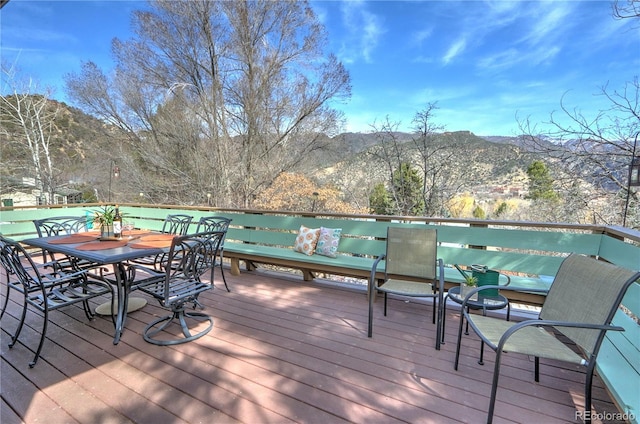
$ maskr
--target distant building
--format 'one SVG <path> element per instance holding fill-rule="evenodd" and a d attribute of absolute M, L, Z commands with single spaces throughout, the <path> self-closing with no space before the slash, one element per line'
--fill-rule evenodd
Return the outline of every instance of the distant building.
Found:
<path fill-rule="evenodd" d="M 59 204 L 82 203 L 82 192 L 78 190 L 62 186 L 55 190 L 52 201 L 49 201 L 47 193 L 43 193 L 36 185 L 35 178 L 24 178 L 20 179 L 10 178 L 3 178 L 0 190 L 0 196 L 2 200 L 2 206 L 10 207 L 11 206 L 33 206 L 47 204 Z"/>

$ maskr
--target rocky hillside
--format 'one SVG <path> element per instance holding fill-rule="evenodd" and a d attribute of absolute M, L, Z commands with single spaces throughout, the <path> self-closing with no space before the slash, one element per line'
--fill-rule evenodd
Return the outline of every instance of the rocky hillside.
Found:
<path fill-rule="evenodd" d="M 451 170 L 451 175 L 465 175 L 459 185 L 463 190 L 496 192 L 523 189 L 525 182 L 524 172 L 536 156 L 527 152 L 514 137 L 479 137 L 468 131 L 439 133 L 432 141 L 433 145 L 456 146 L 456 153 L 446 161 Z M 49 106 L 57 110 L 55 129 L 51 143 L 53 158 L 59 169 L 61 181 L 80 181 L 89 184 L 98 184 L 107 177 L 109 171 L 105 167 L 99 154 L 112 143 L 114 131 L 110 126 L 74 108 L 62 103 L 51 101 Z M 365 181 L 367 163 L 366 157 L 367 151 L 380 142 L 380 134 L 344 133 L 327 140 L 327 147 L 324 151 L 316 152 L 302 168 L 323 182 L 332 182 L 349 191 L 353 185 L 360 186 L 352 190 L 362 189 L 364 185 L 358 182 L 357 175 Z M 3 143 L 3 162 L 18 164 L 29 163 L 29 157 Z M 31 175 L 21 175 L 29 166 L 22 165 L 4 169 L 4 175 L 18 178 Z M 410 143 L 413 135 L 409 133 L 394 133 L 394 137 L 401 143 Z M 9 134 L 17 129 L 4 126 Z M 461 174 L 454 171 L 462 169 L 469 171 Z"/>

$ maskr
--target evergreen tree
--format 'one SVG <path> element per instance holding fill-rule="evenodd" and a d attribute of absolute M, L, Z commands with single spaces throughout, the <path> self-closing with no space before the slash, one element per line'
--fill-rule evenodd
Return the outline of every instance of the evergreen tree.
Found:
<path fill-rule="evenodd" d="M 389 193 L 386 189 L 383 183 L 379 183 L 375 185 L 372 193 L 369 197 L 369 201 L 371 213 L 381 215 L 391 215 L 393 212 L 393 205 Z"/>
<path fill-rule="evenodd" d="M 401 164 L 399 169 L 394 172 L 392 180 L 393 196 L 396 214 L 412 216 L 420 216 L 424 214 L 425 210 L 425 203 L 422 194 L 423 181 L 417 170 L 412 168 L 410 164 L 405 162 Z"/>
<path fill-rule="evenodd" d="M 486 214 L 484 210 L 484 209 L 479 206 L 476 206 L 473 211 L 473 217 L 477 219 L 486 219 Z"/>
<path fill-rule="evenodd" d="M 553 180 L 546 165 L 542 161 L 536 160 L 528 167 L 527 172 L 529 179 L 529 193 L 526 197 L 533 200 L 545 200 L 555 202 L 559 200 L 559 196 L 553 187 Z"/>

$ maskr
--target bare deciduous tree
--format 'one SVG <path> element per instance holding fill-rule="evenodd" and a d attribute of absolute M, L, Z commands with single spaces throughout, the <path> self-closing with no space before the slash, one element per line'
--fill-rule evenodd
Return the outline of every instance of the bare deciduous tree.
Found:
<path fill-rule="evenodd" d="M 117 65 L 115 75 L 107 77 L 91 63 L 85 64 L 81 73 L 67 76 L 67 87 L 70 95 L 87 111 L 117 125 L 131 137 L 125 147 L 134 151 L 134 164 L 140 174 L 139 181 L 157 186 L 157 194 L 165 193 L 167 202 L 196 203 L 204 194 L 213 192 L 216 205 L 248 207 L 258 192 L 271 183 L 281 172 L 294 169 L 302 159 L 323 146 L 326 139 L 321 133 L 331 134 L 337 130 L 341 121 L 340 114 L 329 107 L 329 101 L 350 95 L 349 75 L 334 55 L 325 53 L 326 37 L 324 29 L 306 2 L 290 1 L 242 1 L 226 2 L 195 0 L 187 2 L 153 1 L 149 10 L 135 12 L 133 22 L 136 38 L 127 41 L 113 40 L 113 51 Z"/>
<path fill-rule="evenodd" d="M 595 116 L 587 116 L 576 108 L 572 109 L 561 101 L 563 116 L 569 119 L 566 124 L 553 113 L 550 120 L 551 130 L 541 132 L 526 119 L 520 121 L 520 126 L 528 143 L 537 151 L 543 153 L 560 166 L 554 178 L 560 189 L 564 191 L 564 200 L 571 203 L 567 210 L 583 210 L 590 221 L 608 224 L 622 224 L 623 218 L 624 202 L 628 194 L 630 201 L 631 220 L 626 220 L 633 225 L 640 225 L 639 207 L 640 193 L 628 187 L 628 171 L 632 158 L 637 152 L 638 135 L 640 134 L 640 84 L 637 77 L 631 82 L 627 82 L 622 90 L 611 90 L 608 86 L 603 87 L 600 94 L 608 100 L 610 107 L 606 110 L 599 111 Z M 576 190 L 576 181 L 579 178 L 591 184 L 591 189 Z"/>
<path fill-rule="evenodd" d="M 636 18 L 640 17 L 640 0 L 615 0 L 612 7 L 613 9 L 613 14 L 614 18 L 621 19 Z"/>
<path fill-rule="evenodd" d="M 3 167 L 10 172 L 6 175 L 29 175 L 34 177 L 36 185 L 42 195 L 40 200 L 47 203 L 52 202 L 58 182 L 52 151 L 52 137 L 57 129 L 55 122 L 60 109 L 58 103 L 49 101 L 49 96 L 38 92 L 36 85 L 32 80 L 21 84 L 17 79 L 14 67 L 2 64 L 3 83 L 2 92 L 7 94 L 0 95 L 0 130 L 5 148 L 10 145 L 14 152 L 12 157 L 24 159 L 11 163 L 3 162 Z M 16 169 L 8 169 L 12 164 Z"/>
<path fill-rule="evenodd" d="M 430 216 L 442 215 L 448 201 L 462 187 L 465 176 L 460 174 L 460 178 L 452 178 L 451 166 L 453 157 L 457 154 L 455 145 L 449 144 L 439 144 L 435 142 L 437 134 L 444 130 L 444 126 L 434 123 L 434 115 L 437 108 L 437 103 L 428 103 L 426 107 L 416 113 L 413 119 L 414 136 L 412 140 L 418 158 L 417 163 L 419 168 L 422 172 L 423 186 L 422 194 L 425 205 L 425 215 Z"/>
<path fill-rule="evenodd" d="M 453 158 L 462 151 L 458 139 L 447 139 L 441 132 L 444 128 L 434 122 L 434 114 L 437 107 L 435 103 L 429 103 L 425 108 L 417 112 L 413 119 L 413 134 L 408 138 L 403 134 L 398 132 L 399 123 L 390 122 L 388 117 L 381 123 L 375 122 L 370 126 L 378 142 L 368 153 L 376 167 L 378 175 L 373 180 L 391 182 L 403 165 L 408 164 L 417 168 L 422 182 L 420 203 L 424 205 L 424 216 L 443 216 L 446 212 L 448 201 L 465 186 L 467 169 L 457 169 Z M 396 193 L 393 184 L 386 184 L 393 202 L 398 205 L 414 203 L 406 199 L 402 199 L 402 193 Z M 403 211 L 397 210 L 390 213 L 402 214 Z"/>

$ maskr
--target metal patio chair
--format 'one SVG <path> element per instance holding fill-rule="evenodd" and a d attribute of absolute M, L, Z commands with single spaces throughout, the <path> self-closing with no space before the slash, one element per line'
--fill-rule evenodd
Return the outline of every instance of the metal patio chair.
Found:
<path fill-rule="evenodd" d="M 87 230 L 87 217 L 83 216 L 58 216 L 41 219 L 37 219 L 33 221 L 38 237 L 47 237 L 65 235 L 69 235 L 85 231 Z M 43 250 L 42 253 L 44 262 L 56 259 L 56 257 L 51 253 Z"/>
<path fill-rule="evenodd" d="M 160 233 L 178 235 L 186 235 L 193 219 L 193 216 L 181 214 L 168 214 L 165 219 Z M 157 255 L 141 258 L 131 261 L 131 262 L 139 265 L 152 266 L 158 270 L 161 270 L 161 263 L 163 262 L 165 254 Z"/>
<path fill-rule="evenodd" d="M 67 267 L 58 266 L 56 260 L 48 263 L 53 272 L 41 273 L 38 265 L 24 248 L 17 242 L 0 236 L 0 264 L 11 278 L 8 283 L 11 287 L 23 294 L 23 308 L 20 320 L 15 333 L 12 337 L 8 347 L 13 347 L 18 340 L 25 321 L 27 310 L 30 306 L 43 313 L 43 326 L 39 343 L 33 360 L 29 364 L 30 368 L 34 366 L 40 356 L 46 335 L 49 318 L 49 312 L 82 302 L 86 316 L 91 321 L 94 316 L 88 304 L 89 299 L 109 294 L 113 297 L 113 291 L 110 285 L 104 282 L 88 278 L 88 270 L 77 268 L 72 270 Z"/>
<path fill-rule="evenodd" d="M 607 331 L 624 331 L 624 327 L 610 325 L 628 288 L 640 278 L 640 272 L 626 269 L 582 255 L 572 254 L 563 261 L 546 297 L 538 319 L 526 320 L 518 323 L 508 322 L 496 317 L 489 317 L 469 313 L 463 302 L 458 334 L 454 369 L 458 369 L 464 318 L 481 340 L 481 362 L 485 343 L 496 352 L 491 395 L 486 423 L 491 423 L 493 419 L 501 363 L 503 352 L 534 356 L 534 380 L 539 382 L 539 359 L 544 358 L 562 361 L 585 366 L 585 409 L 591 411 L 591 388 L 597 356 Z M 577 346 L 578 350 L 570 348 L 558 335 L 562 335 Z M 498 286 L 477 287 L 473 292 L 494 288 Z M 514 287 L 500 287 L 501 291 L 518 290 Z M 586 421 L 590 422 L 590 414 L 585 414 Z"/>
<path fill-rule="evenodd" d="M 226 281 L 223 265 L 224 253 L 224 243 L 226 238 L 226 234 L 232 219 L 220 216 L 213 216 L 209 217 L 202 217 L 200 218 L 197 226 L 196 233 L 205 232 L 220 231 L 225 232 L 219 249 L 219 256 L 214 265 L 214 266 L 219 266 L 224 284 L 227 292 L 231 292 Z M 211 273 L 211 282 L 213 285 L 214 270 L 212 266 Z"/>
<path fill-rule="evenodd" d="M 57 216 L 33 221 L 38 237 L 44 237 L 75 234 L 86 230 L 86 217 L 70 216 Z M 42 262 L 35 263 L 41 275 L 46 276 L 43 281 L 46 287 L 49 283 L 50 279 L 55 280 L 60 271 L 74 272 L 76 268 L 88 268 L 95 265 L 89 262 L 84 263 L 60 254 L 54 254 L 42 249 Z M 6 287 L 6 297 L 0 315 L 0 321 L 5 312 L 8 302 L 11 289 L 15 289 L 22 293 L 23 287 L 21 283 L 15 279 L 15 274 L 8 274 L 8 283 Z M 9 273 L 10 266 L 4 268 Z M 31 287 L 37 291 L 37 287 Z M 53 265 L 55 261 L 55 269 Z"/>
<path fill-rule="evenodd" d="M 387 316 L 387 298 L 389 294 L 394 295 L 412 297 L 433 298 L 433 315 L 432 320 L 436 325 L 436 349 L 440 349 L 441 334 L 442 306 L 444 287 L 444 265 L 442 260 L 437 258 L 437 230 L 429 228 L 411 228 L 389 227 L 387 231 L 387 242 L 386 253 L 378 257 L 372 267 L 368 288 L 369 311 L 368 328 L 368 337 L 372 337 L 373 323 L 373 302 L 378 291 L 384 293 L 384 315 Z M 381 260 L 385 261 L 385 275 L 383 281 L 378 282 L 376 278 L 376 270 Z"/>
<path fill-rule="evenodd" d="M 193 216 L 181 214 L 168 214 L 165 219 L 163 225 L 161 232 L 163 233 L 179 235 L 183 235 L 187 234 L 190 225 L 193 219 Z"/>
<path fill-rule="evenodd" d="M 199 294 L 213 288 L 213 281 L 209 283 L 202 282 L 200 277 L 212 267 L 219 253 L 220 245 L 224 236 L 224 232 L 216 231 L 199 233 L 175 237 L 163 266 L 165 272 L 159 272 L 148 268 L 143 271 L 152 276 L 144 279 L 146 283 L 138 285 L 138 289 L 154 297 L 163 307 L 171 310 L 171 314 L 157 319 L 148 324 L 143 333 L 144 339 L 150 343 L 160 345 L 172 345 L 190 342 L 203 336 L 209 332 L 213 326 L 213 319 L 208 315 L 198 312 L 187 311 L 187 304 L 196 302 Z M 174 333 L 165 330 L 173 323 L 177 323 L 180 327 L 183 337 L 176 338 Z M 186 319 L 194 320 L 198 323 L 205 322 L 206 326 L 194 333 Z M 167 337 L 155 337 L 163 332 Z M 141 271 L 141 267 L 137 266 L 134 270 Z"/>

